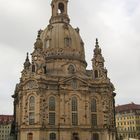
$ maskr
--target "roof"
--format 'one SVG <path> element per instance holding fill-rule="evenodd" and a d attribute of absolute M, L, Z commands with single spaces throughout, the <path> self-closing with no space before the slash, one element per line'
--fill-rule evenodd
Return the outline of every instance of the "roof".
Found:
<path fill-rule="evenodd" d="M 0 115 L 0 124 L 8 124 L 12 122 L 13 120 L 13 115 Z"/>
<path fill-rule="evenodd" d="M 116 112 L 120 112 L 132 110 L 140 110 L 140 105 L 138 104 L 136 104 L 132 102 L 132 103 L 129 104 L 119 105 L 115 107 Z"/>

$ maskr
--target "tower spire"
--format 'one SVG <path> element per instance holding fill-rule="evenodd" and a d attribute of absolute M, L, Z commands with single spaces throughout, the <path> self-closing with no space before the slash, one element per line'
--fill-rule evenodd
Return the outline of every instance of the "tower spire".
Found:
<path fill-rule="evenodd" d="M 34 45 L 35 47 L 34 46 L 35 50 L 39 49 L 42 50 L 43 45 L 42 41 L 40 37 L 42 32 L 42 30 L 39 30 L 38 33 L 36 41 Z"/>
<path fill-rule="evenodd" d="M 104 66 L 104 59 L 102 55 L 100 46 L 99 45 L 98 39 L 96 37 L 95 50 L 94 48 L 94 53 L 92 61 L 93 73 L 93 77 L 94 79 L 105 78 L 103 79 L 107 78 L 107 71 L 105 67 Z"/>
<path fill-rule="evenodd" d="M 29 69 L 29 68 L 31 64 L 29 58 L 29 56 L 27 55 L 29 55 L 27 51 L 26 61 L 25 59 L 24 65 L 24 69 L 27 69 L 25 70 Z"/>
<path fill-rule="evenodd" d="M 99 43 L 97 37 L 96 40 L 94 52 L 94 55 L 99 55 L 99 53 L 102 57 L 100 46 L 99 48 Z"/>
<path fill-rule="evenodd" d="M 99 47 L 98 42 L 98 38 L 96 38 L 96 43 L 95 47 Z"/>
<path fill-rule="evenodd" d="M 52 10 L 52 15 L 50 21 L 51 24 L 61 22 L 65 23 L 69 23 L 70 20 L 67 13 L 67 8 L 68 0 L 52 0 L 51 4 Z"/>

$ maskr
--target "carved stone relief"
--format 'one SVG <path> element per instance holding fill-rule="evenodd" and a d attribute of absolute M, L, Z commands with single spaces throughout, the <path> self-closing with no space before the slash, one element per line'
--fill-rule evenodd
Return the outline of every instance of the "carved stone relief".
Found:
<path fill-rule="evenodd" d="M 34 89 L 38 88 L 38 86 L 36 82 L 37 81 L 32 81 L 34 80 L 27 82 L 23 89 L 26 90 Z"/>

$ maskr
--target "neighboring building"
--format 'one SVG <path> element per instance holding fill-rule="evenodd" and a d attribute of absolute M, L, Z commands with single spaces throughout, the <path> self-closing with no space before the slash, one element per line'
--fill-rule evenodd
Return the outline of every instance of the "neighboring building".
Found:
<path fill-rule="evenodd" d="M 115 98 L 114 87 L 107 75 L 107 70 L 104 66 L 104 59 L 101 52 L 101 49 L 98 44 L 98 40 L 96 40 L 92 62 L 92 70 L 86 70 L 87 65 L 85 58 L 84 44 L 80 36 L 79 28 L 74 28 L 69 24 L 70 20 L 67 13 L 67 0 L 52 0 L 51 7 L 52 5 L 52 15 L 50 21 L 50 23 L 47 28 L 38 32 L 37 40 L 34 45 L 34 50 L 31 55 L 32 59 L 30 62 L 28 54 L 24 64 L 24 69 L 23 69 L 19 84 L 17 84 L 14 95 L 13 94 L 14 101 L 15 133 L 18 140 L 116 140 L 115 114 L 115 103 L 114 96 Z M 77 11 L 79 11 L 77 6 Z"/>
<path fill-rule="evenodd" d="M 132 103 L 128 104 L 122 105 L 118 105 L 116 108 L 116 124 L 118 136 L 119 138 L 124 139 L 133 138 L 140 139 L 140 105 Z"/>
<path fill-rule="evenodd" d="M 13 116 L 11 115 L 0 115 L 0 140 L 12 140 L 10 139 L 11 125 L 13 120 Z"/>

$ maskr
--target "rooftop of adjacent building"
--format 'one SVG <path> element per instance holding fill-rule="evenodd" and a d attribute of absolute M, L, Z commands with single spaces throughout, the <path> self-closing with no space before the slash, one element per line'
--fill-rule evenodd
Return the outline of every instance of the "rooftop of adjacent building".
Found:
<path fill-rule="evenodd" d="M 0 115 L 0 125 L 3 124 L 8 124 L 12 122 L 13 120 L 13 115 Z"/>
<path fill-rule="evenodd" d="M 132 102 L 131 103 L 122 105 L 119 105 L 115 107 L 116 113 L 125 112 L 125 111 L 134 110 L 140 110 L 140 104 L 136 104 Z"/>

